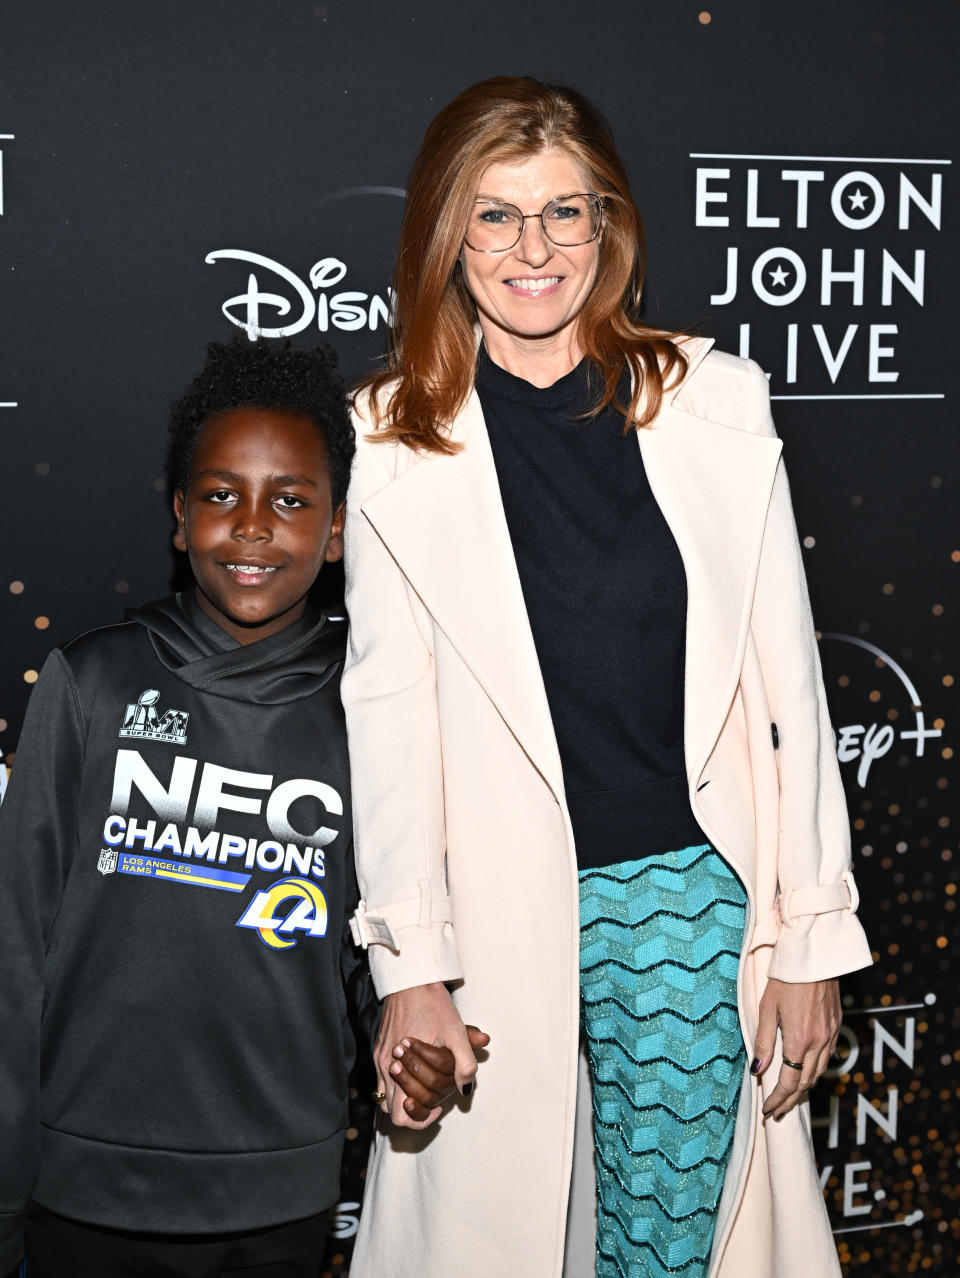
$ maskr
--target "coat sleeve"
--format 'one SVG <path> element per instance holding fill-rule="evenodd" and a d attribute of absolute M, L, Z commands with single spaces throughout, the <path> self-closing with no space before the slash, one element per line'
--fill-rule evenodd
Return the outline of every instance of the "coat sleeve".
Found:
<path fill-rule="evenodd" d="M 393 480 L 398 456 L 396 445 L 374 443 L 364 437 L 370 426 L 358 412 L 357 429 L 358 446 L 348 495 L 345 540 L 346 600 L 350 624 L 347 656 L 341 688 L 346 717 L 351 765 L 357 874 L 362 898 L 352 924 L 355 939 L 367 949 L 375 987 L 380 996 L 430 982 L 456 980 L 462 976 L 446 884 L 441 747 L 432 627 L 428 614 L 362 511 L 363 500 Z"/>
<path fill-rule="evenodd" d="M 32 693 L 6 796 L 0 808 L 0 1152 L 0 1274 L 15 1269 L 21 1250 L 23 1211 L 40 1167 L 40 1051 L 45 962 L 62 896 L 62 889 L 76 847 L 78 806 L 83 754 L 83 729 L 79 703 L 70 671 L 59 650 L 51 653 Z"/>
<path fill-rule="evenodd" d="M 780 459 L 765 527 L 752 618 L 752 629 L 778 741 L 780 796 L 779 900 L 774 917 L 760 921 L 761 940 L 774 943 L 769 976 L 790 982 L 826 979 L 872 964 L 871 952 L 856 912 L 858 896 L 852 873 L 848 813 L 837 761 L 801 554 L 784 465 Z M 754 364 L 751 423 L 763 435 L 775 436 L 765 374 Z"/>

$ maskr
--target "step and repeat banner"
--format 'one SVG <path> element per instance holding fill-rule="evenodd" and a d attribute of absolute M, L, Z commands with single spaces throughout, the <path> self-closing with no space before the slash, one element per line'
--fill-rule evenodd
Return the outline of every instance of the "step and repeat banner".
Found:
<path fill-rule="evenodd" d="M 789 468 L 854 837 L 855 867 L 877 965 L 844 981 L 846 1018 L 835 1066 L 811 1100 L 819 1166 L 845 1274 L 957 1273 L 957 871 L 960 855 L 957 781 L 960 576 L 960 464 L 951 355 L 958 276 L 955 62 L 960 16 L 954 4 L 774 3 L 764 0 L 660 4 L 598 0 L 587 7 L 545 0 L 452 7 L 437 0 L 207 0 L 135 6 L 121 1 L 9 0 L 0 13 L 0 601 L 0 749 L 11 766 L 31 686 L 50 647 L 168 591 L 176 570 L 163 474 L 167 406 L 201 364 L 205 342 L 239 332 L 335 345 L 348 378 L 368 370 L 382 351 L 390 318 L 390 269 L 409 165 L 432 114 L 466 85 L 491 74 L 528 74 L 577 86 L 609 117 L 646 221 L 649 244 L 647 319 L 712 335 L 722 348 L 756 359 L 767 372 Z M 345 1274 L 360 1207 L 370 1119 L 369 1079 L 357 1077 L 343 1189 L 323 1272 Z M 343 580 L 329 568 L 323 592 L 336 601 Z"/>

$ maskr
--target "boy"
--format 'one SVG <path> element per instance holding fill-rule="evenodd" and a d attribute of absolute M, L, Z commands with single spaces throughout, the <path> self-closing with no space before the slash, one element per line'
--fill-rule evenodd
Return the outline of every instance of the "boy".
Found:
<path fill-rule="evenodd" d="M 90 632 L 50 655 L 33 694 L 0 824 L 0 1275 L 17 1266 L 24 1207 L 29 1278 L 129 1275 L 317 1275 L 328 1209 L 337 1196 L 353 1043 L 345 1014 L 344 971 L 358 961 L 341 943 L 354 898 L 346 744 L 338 693 L 346 626 L 311 608 L 307 597 L 321 566 L 342 556 L 344 499 L 355 440 L 331 354 L 242 339 L 210 346 L 205 367 L 173 409 L 169 460 L 177 525 L 173 544 L 188 554 L 197 589 L 132 612 L 124 623 Z M 409 1048 L 402 1079 L 412 1117 L 427 1120 L 453 1084 L 441 1052 L 412 1063 Z"/>

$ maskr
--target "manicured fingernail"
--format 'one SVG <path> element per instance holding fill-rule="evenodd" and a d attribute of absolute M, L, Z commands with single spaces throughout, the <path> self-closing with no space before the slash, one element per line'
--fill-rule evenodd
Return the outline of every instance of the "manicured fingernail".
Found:
<path fill-rule="evenodd" d="M 395 1057 L 400 1058 L 403 1056 L 403 1048 L 399 1045 L 394 1048 L 392 1053 Z"/>
<path fill-rule="evenodd" d="M 389 1072 L 394 1075 L 400 1074 L 402 1067 L 399 1062 L 395 1062 L 389 1067 Z"/>
<path fill-rule="evenodd" d="M 759 1073 L 762 1063 L 761 1058 L 754 1058 L 750 1067 L 751 1074 L 755 1075 Z"/>
<path fill-rule="evenodd" d="M 464 1097 L 468 1097 L 471 1095 L 473 1088 L 473 1083 L 465 1083 L 462 1089 L 462 1094 Z"/>
<path fill-rule="evenodd" d="M 403 1046 L 409 1048 L 411 1045 L 410 1040 L 405 1038 L 402 1041 Z"/>

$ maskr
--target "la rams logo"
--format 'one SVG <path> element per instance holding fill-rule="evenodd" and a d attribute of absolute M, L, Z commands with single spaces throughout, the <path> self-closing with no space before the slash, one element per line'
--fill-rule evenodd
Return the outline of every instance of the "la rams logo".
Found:
<path fill-rule="evenodd" d="M 325 937 L 327 930 L 327 904 L 323 893 L 318 885 L 304 878 L 290 877 L 275 882 L 269 889 L 258 891 L 235 926 L 257 930 L 262 943 L 270 948 L 279 950 L 295 947 L 299 938 L 294 934 L 300 932 L 312 937 Z"/>

